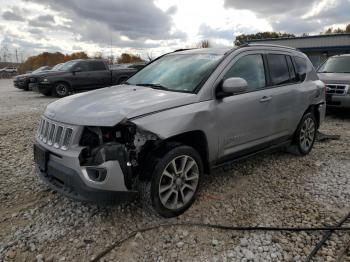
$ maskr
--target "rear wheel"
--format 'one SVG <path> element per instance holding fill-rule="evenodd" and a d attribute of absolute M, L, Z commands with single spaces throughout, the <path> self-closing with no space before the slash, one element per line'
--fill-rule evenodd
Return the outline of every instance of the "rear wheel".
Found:
<path fill-rule="evenodd" d="M 316 119 L 313 113 L 309 112 L 304 115 L 299 124 L 294 137 L 294 143 L 291 148 L 290 152 L 291 152 L 298 155 L 306 155 L 312 150 L 314 143 L 316 137 L 317 125 Z"/>
<path fill-rule="evenodd" d="M 188 209 L 195 200 L 199 188 L 203 170 L 202 159 L 196 150 L 191 147 L 183 145 L 180 145 L 171 149 L 158 159 L 154 167 L 152 174 L 152 178 L 148 185 L 144 186 L 143 188 L 148 190 L 144 196 L 150 198 L 150 203 L 155 211 L 163 217 L 172 217 L 180 215 Z"/>
<path fill-rule="evenodd" d="M 52 91 L 53 95 L 57 97 L 63 97 L 68 96 L 70 92 L 70 88 L 69 88 L 68 84 L 64 83 L 57 83 L 54 87 Z"/>

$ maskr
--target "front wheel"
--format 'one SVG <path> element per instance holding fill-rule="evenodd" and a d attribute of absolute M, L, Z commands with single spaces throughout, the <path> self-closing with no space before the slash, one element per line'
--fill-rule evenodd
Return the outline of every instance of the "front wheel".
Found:
<path fill-rule="evenodd" d="M 165 153 L 157 162 L 153 171 L 150 189 L 150 196 L 153 209 L 159 214 L 164 217 L 174 217 L 179 215 L 186 211 L 192 204 L 195 200 L 200 185 L 200 181 L 203 173 L 203 166 L 201 157 L 196 150 L 191 147 L 183 145 L 179 145 Z"/>

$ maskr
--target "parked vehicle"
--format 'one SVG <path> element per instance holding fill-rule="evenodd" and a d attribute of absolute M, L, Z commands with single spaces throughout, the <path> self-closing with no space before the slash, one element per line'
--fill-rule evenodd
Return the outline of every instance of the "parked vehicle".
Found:
<path fill-rule="evenodd" d="M 169 217 L 180 215 L 194 202 L 204 173 L 209 173 L 214 168 L 265 150 L 278 147 L 285 147 L 291 152 L 301 155 L 309 154 L 313 146 L 316 132 L 325 116 L 325 86 L 319 79 L 309 59 L 302 53 L 287 47 L 260 45 L 248 45 L 234 49 L 199 49 L 175 52 L 162 56 L 149 64 L 129 79 L 125 84 L 64 98 L 50 104 L 46 109 L 40 123 L 34 147 L 34 154 L 39 176 L 52 188 L 70 197 L 82 200 L 107 201 L 123 196 L 129 196 L 139 192 L 143 200 L 162 216 Z"/>
<path fill-rule="evenodd" d="M 5 67 L 1 69 L 0 68 L 0 72 L 16 73 L 17 73 L 17 67 L 12 66 L 8 66 L 6 67 Z"/>
<path fill-rule="evenodd" d="M 61 67 L 59 71 L 53 72 L 48 72 L 40 77 L 38 81 L 38 90 L 45 95 L 53 95 L 59 97 L 63 97 L 68 95 L 74 91 L 94 89 L 101 88 L 121 83 L 139 70 L 135 68 L 129 68 L 114 70 L 110 70 L 108 65 L 104 60 L 98 59 L 80 59 L 78 60 L 74 60 L 67 62 Z"/>
<path fill-rule="evenodd" d="M 318 71 L 318 75 L 321 80 L 326 84 L 326 95 L 327 107 L 344 108 L 350 108 L 350 54 L 346 54 L 344 55 L 339 55 L 331 57 L 321 65 Z"/>
<path fill-rule="evenodd" d="M 27 91 L 29 90 L 29 79 L 32 75 L 37 74 L 42 72 L 47 71 L 51 69 L 51 67 L 47 66 L 43 66 L 35 70 L 30 73 L 19 75 L 14 78 L 14 86 L 17 88 Z"/>
<path fill-rule="evenodd" d="M 47 73 L 48 71 L 53 72 L 60 71 L 61 67 L 65 64 L 64 63 L 60 63 L 56 65 L 49 70 L 44 70 L 36 73 L 32 73 L 29 78 L 29 85 L 28 83 L 29 90 L 33 90 L 38 91 L 38 79 L 43 75 Z"/>
<path fill-rule="evenodd" d="M 8 66 L 6 67 L 5 67 L 1 69 L 0 70 L 0 78 L 9 78 L 15 75 L 16 73 L 17 75 L 17 67 L 12 66 Z"/>

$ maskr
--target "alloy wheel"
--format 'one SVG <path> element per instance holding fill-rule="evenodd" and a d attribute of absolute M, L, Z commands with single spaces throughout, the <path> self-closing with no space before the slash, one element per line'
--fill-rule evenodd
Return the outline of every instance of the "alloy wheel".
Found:
<path fill-rule="evenodd" d="M 175 158 L 170 161 L 163 171 L 160 179 L 159 186 L 159 197 L 162 203 L 165 207 L 169 209 L 174 210 L 178 209 L 184 206 L 191 200 L 195 193 L 197 189 L 199 180 L 199 168 L 197 162 L 191 157 L 186 155 L 182 155 Z"/>
<path fill-rule="evenodd" d="M 300 131 L 300 145 L 301 147 L 305 152 L 309 150 L 312 146 L 315 137 L 316 129 L 315 124 L 313 119 L 309 117 L 310 118 L 306 118 L 305 121 L 304 121 Z"/>

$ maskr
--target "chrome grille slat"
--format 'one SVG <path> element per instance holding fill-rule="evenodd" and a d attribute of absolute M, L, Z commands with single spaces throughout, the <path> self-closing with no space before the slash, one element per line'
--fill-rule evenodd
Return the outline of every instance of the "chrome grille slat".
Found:
<path fill-rule="evenodd" d="M 58 149 L 67 150 L 70 146 L 73 135 L 73 128 L 70 127 L 63 124 L 58 123 L 42 118 L 40 122 L 37 134 L 38 139 L 49 146 L 53 146 L 53 147 Z"/>
<path fill-rule="evenodd" d="M 336 95 L 346 95 L 348 91 L 349 87 L 349 85 L 341 84 L 326 84 L 326 89 L 327 87 L 326 93 L 331 95 L 335 94 Z"/>

